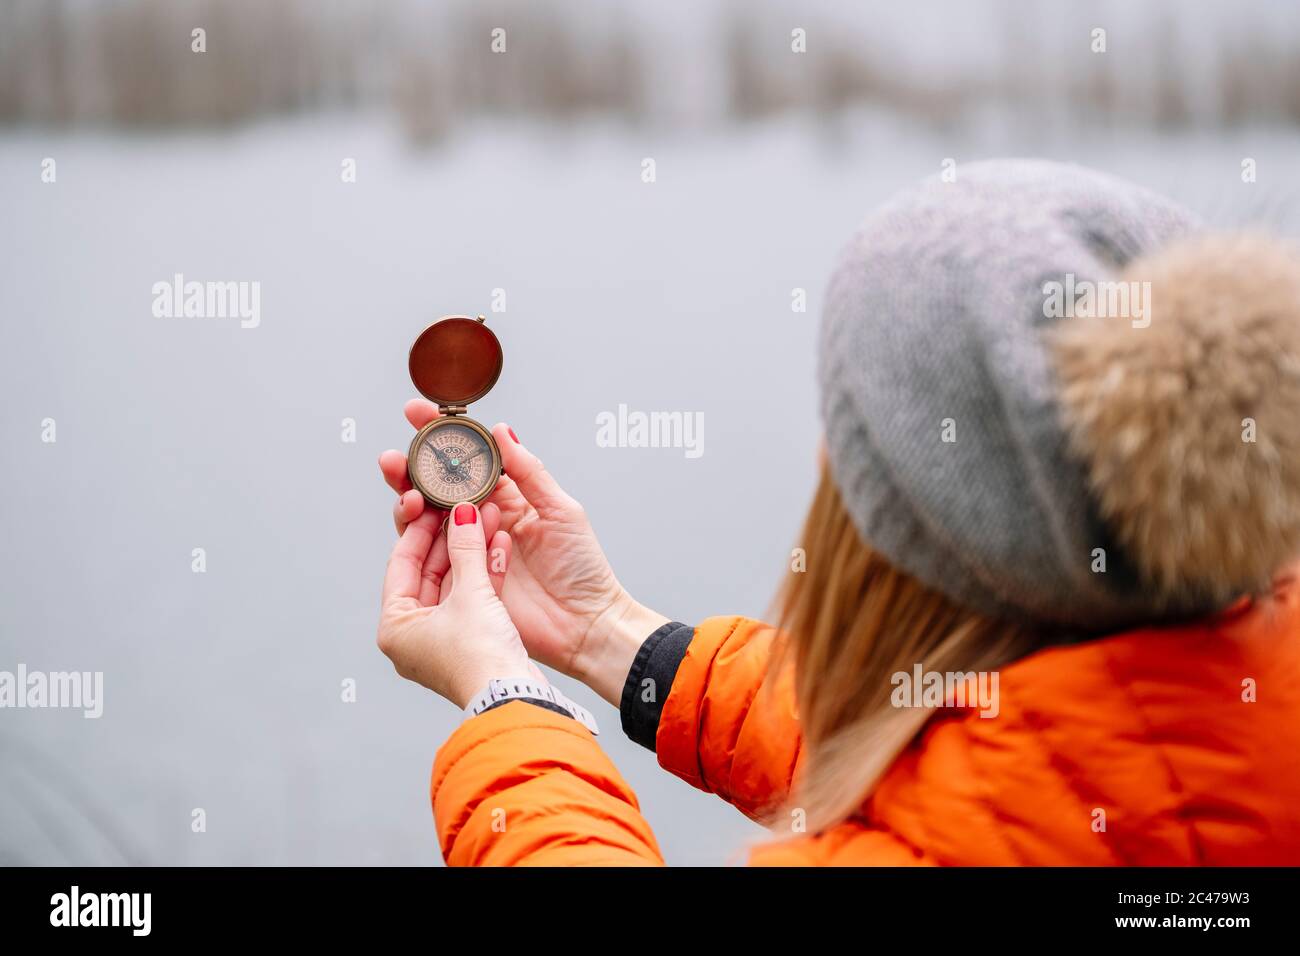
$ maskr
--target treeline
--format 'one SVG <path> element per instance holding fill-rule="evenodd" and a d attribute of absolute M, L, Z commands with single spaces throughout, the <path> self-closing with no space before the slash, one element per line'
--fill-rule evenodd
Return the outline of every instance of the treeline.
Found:
<path fill-rule="evenodd" d="M 887 29 L 838 22 L 833 5 L 810 10 L 764 1 L 701 3 L 698 22 L 684 12 L 673 29 L 649 29 L 635 6 L 606 3 L 448 0 L 440 4 L 334 0 L 0 0 L 0 123 L 93 124 L 116 127 L 211 126 L 308 111 L 392 109 L 415 139 L 436 140 L 463 119 L 486 115 L 565 117 L 599 114 L 634 122 L 761 118 L 791 111 L 824 113 L 870 105 L 939 124 L 993 109 L 1027 120 L 1208 127 L 1251 121 L 1300 124 L 1300 36 L 1262 23 L 1252 30 L 1218 31 L 1222 16 L 1168 2 L 1145 6 L 1158 13 L 1145 19 L 1058 7 L 1050 20 L 1031 20 L 1021 2 L 985 0 L 992 32 L 935 69 L 909 61 L 907 24 L 895 7 Z M 1097 52 L 1090 31 L 1110 21 L 1107 52 Z M 798 53 L 792 23 L 805 33 L 806 52 Z"/>

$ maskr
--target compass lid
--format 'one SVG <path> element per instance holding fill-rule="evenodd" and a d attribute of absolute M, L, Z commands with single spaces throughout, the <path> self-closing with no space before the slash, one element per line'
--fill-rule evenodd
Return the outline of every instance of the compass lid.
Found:
<path fill-rule="evenodd" d="M 426 397 L 440 405 L 467 405 L 485 395 L 497 381 L 503 365 L 503 354 L 499 340 L 485 324 L 483 317 L 447 316 L 432 324 L 421 333 L 410 350 L 409 361 L 410 376 L 417 389 Z"/>

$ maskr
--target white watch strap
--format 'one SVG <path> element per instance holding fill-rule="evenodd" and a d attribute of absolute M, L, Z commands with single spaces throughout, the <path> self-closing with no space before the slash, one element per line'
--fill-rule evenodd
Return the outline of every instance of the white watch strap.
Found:
<path fill-rule="evenodd" d="M 541 700 L 559 706 L 595 735 L 600 734 L 595 719 L 587 709 L 565 697 L 559 690 L 545 683 L 529 678 L 492 679 L 483 691 L 474 697 L 463 710 L 467 718 L 479 715 L 490 706 L 502 700 L 517 699 Z"/>

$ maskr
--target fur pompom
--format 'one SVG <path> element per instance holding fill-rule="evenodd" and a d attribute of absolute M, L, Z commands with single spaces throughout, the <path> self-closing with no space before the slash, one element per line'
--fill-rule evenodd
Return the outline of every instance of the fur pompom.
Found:
<path fill-rule="evenodd" d="M 1060 385 L 1060 402 L 1071 447 L 1084 463 L 1104 520 L 1151 587 L 1171 603 L 1195 594 L 1226 601 L 1242 593 L 1266 589 L 1274 573 L 1300 553 L 1300 251 L 1276 239 L 1254 236 L 1206 236 L 1178 242 L 1130 263 L 1114 281 L 1127 285 L 1126 314 L 1063 319 L 1049 332 Z"/>

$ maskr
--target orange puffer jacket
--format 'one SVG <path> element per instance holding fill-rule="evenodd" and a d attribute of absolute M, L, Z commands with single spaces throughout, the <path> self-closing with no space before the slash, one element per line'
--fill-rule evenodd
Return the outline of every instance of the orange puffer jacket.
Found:
<path fill-rule="evenodd" d="M 811 865 L 1251 865 L 1300 863 L 1300 589 L 1285 583 L 1272 600 L 1246 605 L 1205 624 L 1139 631 L 1035 654 L 1001 669 L 999 716 L 986 720 L 973 711 L 950 711 L 934 719 L 892 766 L 858 816 L 822 834 L 775 839 L 750 857 L 756 864 Z M 515 701 L 465 722 L 439 751 L 433 771 L 432 796 L 441 847 L 451 865 L 633 865 L 663 862 L 634 795 L 592 736 L 575 720 Z M 716 793 L 752 817 L 783 802 L 799 763 L 800 737 L 789 680 L 763 686 L 774 632 L 763 624 L 735 617 L 710 619 L 696 629 L 665 702 L 654 742 L 661 765 L 697 787 Z"/>

